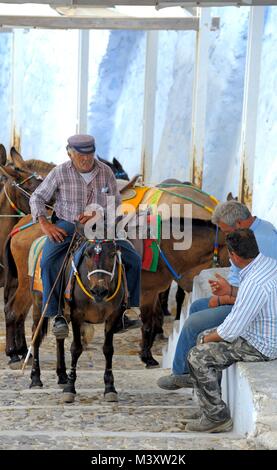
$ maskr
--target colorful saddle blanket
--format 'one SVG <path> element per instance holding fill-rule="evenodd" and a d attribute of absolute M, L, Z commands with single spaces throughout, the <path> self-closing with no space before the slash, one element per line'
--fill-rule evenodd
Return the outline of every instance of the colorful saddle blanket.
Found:
<path fill-rule="evenodd" d="M 148 238 L 143 240 L 143 250 L 142 269 L 151 272 L 156 272 L 159 259 L 159 249 L 156 241 L 160 243 L 161 225 L 161 219 L 159 215 L 148 215 L 147 220 L 149 229 L 147 232 L 148 235 L 154 234 L 154 238 Z M 34 292 L 42 292 L 43 290 L 40 265 L 43 247 L 47 237 L 43 236 L 33 242 L 30 249 L 28 261 L 28 273 L 32 280 L 31 289 Z M 80 260 L 87 242 L 84 242 L 76 251 L 74 254 L 74 262 L 76 267 L 78 267 Z M 71 268 L 69 278 L 66 284 L 65 295 L 66 299 L 70 299 L 71 295 L 73 274 L 73 270 Z"/>

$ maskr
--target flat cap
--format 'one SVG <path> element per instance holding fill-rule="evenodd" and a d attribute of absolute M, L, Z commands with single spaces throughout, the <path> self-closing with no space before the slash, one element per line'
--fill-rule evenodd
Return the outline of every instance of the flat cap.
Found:
<path fill-rule="evenodd" d="M 83 154 L 87 154 L 94 153 L 95 151 L 95 140 L 93 136 L 87 135 L 76 134 L 68 138 L 68 143 L 69 147 L 74 149 L 75 150 L 79 153 Z"/>

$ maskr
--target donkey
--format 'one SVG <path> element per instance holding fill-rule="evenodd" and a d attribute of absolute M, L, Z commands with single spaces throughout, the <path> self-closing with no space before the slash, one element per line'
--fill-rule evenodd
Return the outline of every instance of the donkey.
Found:
<path fill-rule="evenodd" d="M 63 401 L 70 404 L 74 401 L 76 393 L 75 387 L 77 362 L 83 350 L 82 337 L 82 331 L 90 324 L 105 323 L 105 338 L 103 347 L 106 363 L 104 378 L 105 387 L 104 396 L 107 401 L 117 401 L 117 394 L 114 384 L 114 379 L 112 371 L 113 345 L 113 336 L 115 332 L 117 323 L 126 307 L 127 297 L 127 290 L 124 269 L 121 259 L 120 242 L 116 240 L 87 240 L 82 234 L 79 223 L 77 225 L 82 241 L 81 247 L 82 255 L 77 267 L 74 262 L 74 251 L 70 256 L 66 268 L 65 281 L 67 281 L 73 267 L 75 280 L 71 293 L 71 300 L 68 304 L 69 314 L 73 332 L 73 341 L 71 347 L 71 369 L 67 378 L 64 357 L 64 340 L 57 340 L 58 359 L 57 364 L 58 383 L 65 385 L 63 392 Z M 42 387 L 42 383 L 40 378 L 39 349 L 41 342 L 47 331 L 48 318 L 44 318 L 41 332 L 37 337 L 34 344 L 33 364 L 31 374 L 31 387 Z M 33 293 L 33 317 L 34 321 L 33 332 L 40 321 L 42 298 L 40 293 Z"/>

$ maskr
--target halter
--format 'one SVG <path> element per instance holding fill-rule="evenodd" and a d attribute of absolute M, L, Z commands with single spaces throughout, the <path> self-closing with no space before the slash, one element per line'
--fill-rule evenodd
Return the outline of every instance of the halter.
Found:
<path fill-rule="evenodd" d="M 122 280 L 122 262 L 121 253 L 118 249 L 114 257 L 114 262 L 112 272 L 107 271 L 102 269 L 97 269 L 87 273 L 88 281 L 94 275 L 98 273 L 102 273 L 111 276 L 111 281 L 113 280 L 115 275 L 117 263 L 118 263 L 118 279 L 117 286 L 114 293 L 110 296 L 103 299 L 104 302 L 108 302 L 114 299 L 118 292 L 120 288 Z M 74 275 L 76 278 L 78 284 L 81 289 L 86 295 L 88 297 L 95 302 L 95 297 L 87 290 L 82 281 L 79 274 L 73 259 L 72 258 L 71 264 L 73 271 Z M 97 243 L 94 249 L 97 258 L 99 257 L 102 251 L 102 248 L 101 244 L 112 240 L 88 240 L 89 243 Z"/>

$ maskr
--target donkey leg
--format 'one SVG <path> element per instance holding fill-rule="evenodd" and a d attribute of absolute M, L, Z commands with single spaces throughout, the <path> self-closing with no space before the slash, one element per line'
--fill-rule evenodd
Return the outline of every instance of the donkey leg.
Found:
<path fill-rule="evenodd" d="M 19 274 L 19 278 L 18 280 L 19 284 L 13 298 L 10 298 L 7 304 L 10 311 L 14 312 L 15 318 L 15 340 L 17 352 L 18 356 L 19 355 L 25 356 L 27 352 L 27 347 L 25 333 L 25 321 L 29 311 L 32 304 L 32 297 L 29 288 L 25 287 L 29 285 L 29 280 L 26 276 Z M 37 315 L 41 316 L 40 315 L 40 306 L 38 303 Z M 40 301 L 36 299 L 37 303 Z"/>
<path fill-rule="evenodd" d="M 42 388 L 43 384 L 40 378 L 40 374 L 39 353 L 39 348 L 41 341 L 40 335 L 39 334 L 35 342 L 33 350 L 33 360 L 30 378 L 31 378 L 31 383 L 29 387 L 32 388 Z"/>
<path fill-rule="evenodd" d="M 40 373 L 39 352 L 39 348 L 43 338 L 44 334 L 40 331 L 35 341 L 33 349 L 33 357 L 31 373 L 30 377 L 31 379 L 31 383 L 29 387 L 32 388 L 39 388 L 43 387 L 43 384 L 40 378 Z M 46 330 L 47 328 L 48 319 L 44 319 L 44 325 L 46 325 Z M 38 322 L 34 323 L 33 332 L 35 331 L 37 326 Z"/>
<path fill-rule="evenodd" d="M 105 388 L 104 395 L 105 400 L 109 402 L 117 402 L 118 398 L 116 390 L 114 386 L 114 378 L 112 370 L 112 360 L 114 351 L 113 344 L 113 337 L 114 333 L 113 328 L 109 329 L 109 325 L 106 324 L 105 331 L 105 339 L 103 347 L 103 352 L 105 356 L 106 362 L 104 377 Z"/>
<path fill-rule="evenodd" d="M 152 313 L 152 309 L 145 306 L 141 308 L 142 314 L 142 320 L 143 324 L 142 331 L 142 339 L 140 356 L 141 360 L 145 363 L 147 368 L 159 367 L 159 363 L 154 359 L 151 352 L 151 348 L 153 344 L 156 333 L 153 324 Z"/>
<path fill-rule="evenodd" d="M 16 322 L 15 340 L 16 344 L 17 353 L 25 358 L 28 351 L 27 343 L 26 342 L 25 331 L 24 318 L 21 317 L 19 321 Z"/>
<path fill-rule="evenodd" d="M 31 375 L 31 381 L 30 388 L 40 388 L 44 386 L 40 378 L 39 350 L 42 341 L 44 337 L 47 333 L 48 325 L 48 318 L 44 318 L 39 332 L 34 343 L 33 357 Z M 41 298 L 40 294 L 33 294 L 33 324 L 32 331 L 34 335 L 40 319 L 41 317 Z"/>
<path fill-rule="evenodd" d="M 159 298 L 163 313 L 164 316 L 170 316 L 171 314 L 168 309 L 168 301 L 170 289 L 170 287 L 168 287 L 168 288 L 166 291 L 162 292 L 159 294 Z"/>
<path fill-rule="evenodd" d="M 80 325 L 72 320 L 73 337 L 73 341 L 71 345 L 71 367 L 67 382 L 63 390 L 63 403 L 73 403 L 75 399 L 76 392 L 75 387 L 76 377 L 77 379 L 76 371 L 77 363 L 79 358 L 82 353 L 83 349 L 81 341 L 81 336 Z"/>
<path fill-rule="evenodd" d="M 176 299 L 177 307 L 175 320 L 180 320 L 180 318 L 182 307 L 185 297 L 185 292 L 179 285 L 176 294 Z"/>
<path fill-rule="evenodd" d="M 64 386 L 67 382 L 68 378 L 66 371 L 65 357 L 64 346 L 64 339 L 57 339 L 56 342 L 57 360 L 57 364 L 56 371 L 58 378 L 58 386 L 59 384 L 61 388 L 64 388 Z"/>
<path fill-rule="evenodd" d="M 6 351 L 5 349 L 6 354 L 10 359 L 8 363 L 9 366 L 12 367 L 19 364 L 20 362 L 20 358 L 17 352 L 15 339 L 16 333 L 16 325 L 15 316 L 13 312 L 7 311 L 5 310 L 6 333 Z"/>

